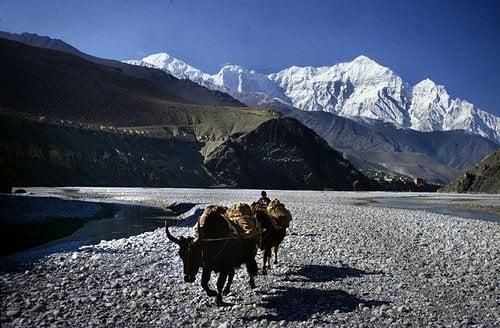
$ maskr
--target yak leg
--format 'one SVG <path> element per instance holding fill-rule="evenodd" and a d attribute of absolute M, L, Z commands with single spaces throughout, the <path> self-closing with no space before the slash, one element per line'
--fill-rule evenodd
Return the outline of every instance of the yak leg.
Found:
<path fill-rule="evenodd" d="M 233 269 L 228 275 L 227 282 L 225 287 L 223 291 L 223 295 L 227 295 L 231 292 L 230 291 L 231 286 L 235 273 Z"/>
<path fill-rule="evenodd" d="M 201 285 L 204 290 L 206 291 L 207 295 L 211 297 L 215 297 L 218 296 L 217 292 L 213 290 L 209 287 L 209 283 L 211 274 L 211 270 L 203 268 L 202 272 Z"/>
<path fill-rule="evenodd" d="M 217 292 L 218 290 L 217 298 L 217 305 L 220 306 L 224 306 L 225 304 L 223 301 L 222 296 L 222 292 L 227 279 L 228 273 L 224 271 L 219 272 L 219 276 L 217 282 Z"/>
<path fill-rule="evenodd" d="M 252 289 L 256 288 L 255 282 L 254 280 L 254 276 L 258 275 L 258 265 L 255 259 L 256 258 L 251 258 L 245 263 L 248 275 L 249 275 L 249 284 Z"/>
<path fill-rule="evenodd" d="M 267 268 L 271 269 L 270 268 L 270 266 L 269 262 L 272 255 L 270 246 L 269 248 L 264 249 L 263 263 L 263 267 L 262 270 L 263 274 L 267 274 Z"/>
<path fill-rule="evenodd" d="M 268 251 L 267 260 L 267 266 L 269 270 L 271 269 L 271 265 L 272 253 L 272 247 L 270 247 Z"/>
<path fill-rule="evenodd" d="M 254 277 L 252 276 L 250 276 L 249 280 L 249 284 L 251 289 L 255 289 L 256 287 L 255 280 L 254 282 Z"/>
<path fill-rule="evenodd" d="M 275 258 L 274 264 L 278 264 L 278 257 L 277 253 L 278 255 L 278 250 L 279 246 L 277 246 L 274 248 L 274 252 Z"/>

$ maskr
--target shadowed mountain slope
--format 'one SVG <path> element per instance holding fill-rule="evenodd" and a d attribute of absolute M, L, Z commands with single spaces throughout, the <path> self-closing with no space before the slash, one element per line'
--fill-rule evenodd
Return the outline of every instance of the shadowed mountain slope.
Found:
<path fill-rule="evenodd" d="M 131 77 L 123 73 L 118 69 L 90 62 L 69 53 L 34 47 L 0 38 L 0 68 L 2 75 L 0 82 L 0 106 L 41 116 L 46 116 L 73 121 L 114 126 L 177 125 L 193 125 L 193 114 L 199 117 L 227 109 L 188 104 L 186 100 L 160 90 L 152 82 Z M 247 109 L 235 107 L 234 110 L 243 114 Z"/>
<path fill-rule="evenodd" d="M 245 106 L 245 105 L 227 94 L 219 91 L 210 90 L 195 83 L 189 80 L 178 79 L 167 73 L 157 69 L 126 64 L 119 61 L 92 56 L 84 53 L 63 41 L 58 39 L 54 39 L 44 36 L 39 36 L 35 34 L 25 33 L 20 34 L 10 33 L 0 31 L 0 38 L 6 39 L 23 43 L 32 46 L 64 52 L 77 56 L 91 62 L 98 64 L 116 68 L 122 73 L 131 77 L 148 81 L 155 85 L 160 92 L 168 97 L 173 95 L 178 99 L 183 99 L 185 102 L 194 104 L 216 106 Z"/>
<path fill-rule="evenodd" d="M 18 186 L 61 186 L 68 185 L 91 186 L 207 187 L 217 183 L 203 167 L 203 158 L 199 151 L 203 144 L 194 140 L 184 140 L 180 138 L 169 138 L 139 134 L 129 129 L 108 129 L 102 130 L 100 126 L 82 126 L 78 124 L 65 124 L 53 119 L 34 120 L 19 113 L 0 111 L 0 184 L 5 183 Z"/>
<path fill-rule="evenodd" d="M 90 62 L 69 53 L 34 47 L 0 38 L 0 70 L 2 74 L 0 81 L 0 151 L 0 184 L 6 179 L 15 185 L 48 185 L 178 186 L 205 187 L 218 183 L 203 167 L 203 157 L 206 152 L 224 142 L 230 136 L 244 134 L 265 121 L 279 116 L 272 111 L 238 107 L 202 106 L 188 103 L 174 94 L 168 94 L 159 90 L 155 84 L 123 74 L 119 69 Z"/>

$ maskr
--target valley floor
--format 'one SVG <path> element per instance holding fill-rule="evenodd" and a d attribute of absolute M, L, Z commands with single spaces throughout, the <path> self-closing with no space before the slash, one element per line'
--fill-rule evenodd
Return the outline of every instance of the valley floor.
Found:
<path fill-rule="evenodd" d="M 494 327 L 500 325 L 500 221 L 469 219 L 414 209 L 400 209 L 379 200 L 397 197 L 424 197 L 427 202 L 448 203 L 452 202 L 473 203 L 494 207 L 500 203 L 500 196 L 433 194 L 412 194 L 291 191 L 268 191 L 269 197 L 282 199 L 295 218 L 280 251 L 280 261 L 267 276 L 258 276 L 256 290 L 249 290 L 245 270 L 238 271 L 231 295 L 224 299 L 233 306 L 217 308 L 214 299 L 206 297 L 199 284 L 199 276 L 195 284 L 185 284 L 182 279 L 182 265 L 177 255 L 177 246 L 166 240 L 163 228 L 126 238 L 81 247 L 73 252 L 54 254 L 44 258 L 25 270 L 1 273 L 1 326 L 41 327 L 54 325 L 77 326 L 199 326 L 206 327 L 323 326 L 370 327 L 391 326 L 426 327 L 461 326 Z M 146 205 L 165 206 L 174 202 L 204 205 L 214 203 L 228 205 L 238 202 L 251 202 L 258 197 L 259 191 L 249 190 L 82 188 L 58 189 L 31 188 L 35 193 L 75 199 L 141 203 Z M 190 224 L 182 224 L 172 229 L 176 235 L 192 234 Z"/>

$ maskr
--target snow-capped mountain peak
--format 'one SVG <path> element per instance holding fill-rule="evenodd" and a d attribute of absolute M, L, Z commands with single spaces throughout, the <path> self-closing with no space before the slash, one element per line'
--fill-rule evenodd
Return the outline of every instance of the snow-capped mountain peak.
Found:
<path fill-rule="evenodd" d="M 335 65 L 316 68 L 312 67 L 292 67 L 270 75 L 269 78 L 275 81 L 279 86 L 285 90 L 285 94 L 292 100 L 292 105 L 300 109 L 314 111 L 318 110 L 330 112 L 345 116 L 358 116 L 389 121 L 403 126 L 409 124 L 409 118 L 404 109 L 408 100 L 408 87 L 406 83 L 389 69 L 377 63 L 366 56 L 359 56 L 352 61 L 341 63 Z"/>
<path fill-rule="evenodd" d="M 479 109 L 472 104 L 459 98 L 452 98 L 444 87 L 427 78 L 413 86 L 411 104 L 408 110 L 411 117 L 411 128 L 421 131 L 451 130 L 462 129 L 483 136 L 500 143 L 500 118 L 483 111 Z"/>
<path fill-rule="evenodd" d="M 388 68 L 381 65 L 366 56 L 363 55 L 356 58 L 352 61 L 345 64 L 345 69 L 351 80 L 356 81 L 361 84 L 374 84 L 384 82 L 392 83 L 395 80 L 401 80 L 397 82 L 402 82 L 402 80 L 392 71 Z"/>
<path fill-rule="evenodd" d="M 194 67 L 164 52 L 160 52 L 162 53 L 153 54 L 146 57 L 140 60 L 129 60 L 123 61 L 126 63 L 157 68 L 168 72 L 174 76 L 181 79 L 190 79 L 196 82 L 205 86 L 203 82 L 204 81 L 209 79 L 211 76 Z"/>
<path fill-rule="evenodd" d="M 242 79 L 247 76 L 251 75 L 250 71 L 243 67 L 238 65 L 226 65 L 220 69 L 218 73 L 212 76 L 214 83 L 218 85 L 223 86 L 230 90 L 239 92 L 243 92 L 242 83 L 243 83 Z"/>
<path fill-rule="evenodd" d="M 452 98 L 444 87 L 427 78 L 412 87 L 389 68 L 378 63 L 365 55 L 361 55 L 350 61 L 322 67 L 304 66 L 306 67 L 292 66 L 275 73 L 265 75 L 238 65 L 226 65 L 212 76 L 165 53 L 160 53 L 145 57 L 141 60 L 125 61 L 131 64 L 154 67 L 167 71 L 176 77 L 189 79 L 211 89 L 227 92 L 239 100 L 251 106 L 257 105 L 262 106 L 277 100 L 285 105 L 308 111 L 325 111 L 348 117 L 358 117 L 386 121 L 401 127 L 424 131 L 463 129 L 486 137 L 500 144 L 500 118 L 480 110 L 472 104 L 458 98 Z"/>
<path fill-rule="evenodd" d="M 168 54 L 163 52 L 164 53 L 159 53 L 150 55 L 142 59 L 143 61 L 151 64 L 154 65 L 159 68 L 162 68 L 167 66 L 169 62 L 173 62 L 174 61 L 187 65 L 183 62 L 173 57 Z"/>
<path fill-rule="evenodd" d="M 427 78 L 417 83 L 414 87 L 430 88 L 438 86 L 437 85 L 434 81 L 429 78 Z"/>
<path fill-rule="evenodd" d="M 261 93 L 273 98 L 277 98 L 288 103 L 290 100 L 286 96 L 281 88 L 279 87 L 265 75 L 257 72 L 254 70 L 250 70 L 238 65 L 226 65 L 216 74 L 212 76 L 212 80 L 216 84 L 224 87 L 231 91 L 241 93 Z"/>
<path fill-rule="evenodd" d="M 377 63 L 373 60 L 367 56 L 365 55 L 361 55 L 357 57 L 351 62 L 353 63 L 357 63 L 366 65 L 367 64 L 377 64 L 378 66 L 378 63 Z"/>
<path fill-rule="evenodd" d="M 429 78 L 426 78 L 413 86 L 413 92 L 416 93 L 423 94 L 427 93 L 429 94 L 444 93 L 448 94 L 444 86 L 440 85 L 439 85 Z"/>

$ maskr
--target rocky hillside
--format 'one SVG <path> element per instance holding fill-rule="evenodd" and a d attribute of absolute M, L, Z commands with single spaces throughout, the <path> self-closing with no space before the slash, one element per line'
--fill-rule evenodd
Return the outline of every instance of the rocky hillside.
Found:
<path fill-rule="evenodd" d="M 223 142 L 231 135 L 240 135 L 249 131 L 268 119 L 277 117 L 277 113 L 243 107 L 200 106 L 160 89 L 152 82 L 132 77 L 113 67 L 97 64 L 70 53 L 29 46 L 18 42 L 0 39 L 0 70 L 2 74 L 0 81 L 0 182 L 11 185 L 36 185 L 177 186 L 206 187 L 217 183 L 203 167 L 203 154 Z"/>
<path fill-rule="evenodd" d="M 500 151 L 499 149 L 485 158 L 478 164 L 466 172 L 451 183 L 439 190 L 442 192 L 475 193 L 493 193 L 500 194 Z"/>
<path fill-rule="evenodd" d="M 173 93 L 167 93 L 148 81 L 134 78 L 122 73 L 119 69 L 93 63 L 68 53 L 29 46 L 0 38 L 0 69 L 2 76 L 0 83 L 0 107 L 13 109 L 37 115 L 53 117 L 67 120 L 113 126 L 129 126 L 188 123 L 190 115 L 194 112 L 204 111 L 202 107 L 191 103 Z"/>
<path fill-rule="evenodd" d="M 327 189 L 342 190 L 365 189 L 370 187 L 368 180 L 337 152 L 313 131 L 292 118 L 270 120 L 262 124 L 258 128 L 239 138 L 225 142 L 208 155 L 205 161 L 205 165 L 218 180 L 229 186 L 236 186 L 246 188 L 306 189 Z"/>
<path fill-rule="evenodd" d="M 42 186 L 77 185 L 138 186 L 190 186 L 205 187 L 219 184 L 204 168 L 203 161 L 205 155 L 232 136 L 239 136 L 251 130 L 263 122 L 275 117 L 274 113 L 258 110 L 225 108 L 227 109 L 208 109 L 203 113 L 193 112 L 185 116 L 186 122 L 181 119 L 174 125 L 127 127 L 116 127 L 69 121 L 42 116 L 36 116 L 3 109 L 0 109 L 0 185 L 7 177 L 11 185 Z"/>

